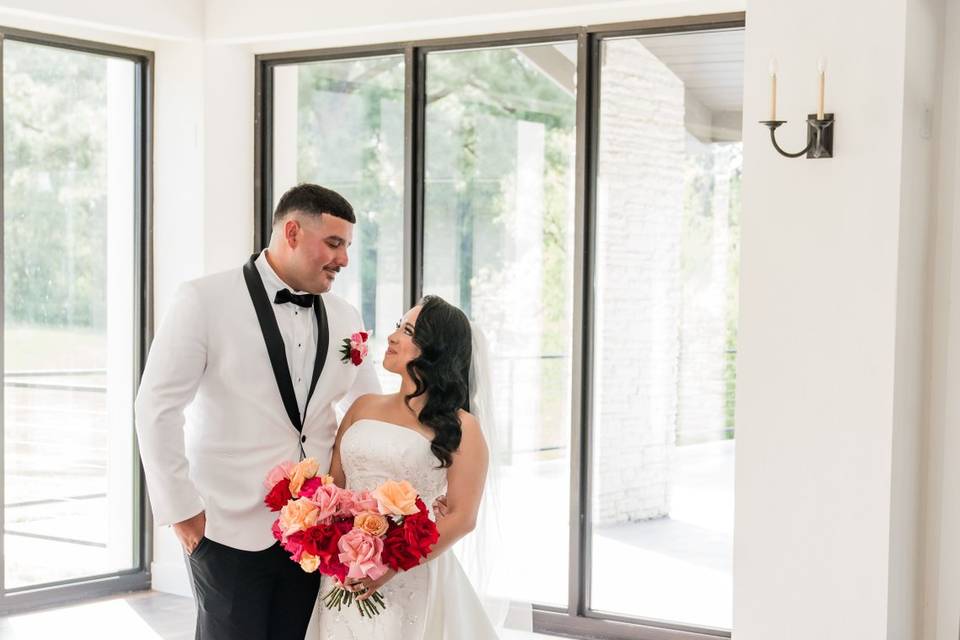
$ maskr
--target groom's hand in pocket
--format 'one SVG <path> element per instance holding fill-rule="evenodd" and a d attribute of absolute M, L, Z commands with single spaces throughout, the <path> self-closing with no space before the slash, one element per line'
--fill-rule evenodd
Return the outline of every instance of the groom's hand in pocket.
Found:
<path fill-rule="evenodd" d="M 199 543 L 205 532 L 205 512 L 201 512 L 194 516 L 188 519 L 172 525 L 174 532 L 180 541 L 184 549 L 188 555 L 192 554 Z"/>

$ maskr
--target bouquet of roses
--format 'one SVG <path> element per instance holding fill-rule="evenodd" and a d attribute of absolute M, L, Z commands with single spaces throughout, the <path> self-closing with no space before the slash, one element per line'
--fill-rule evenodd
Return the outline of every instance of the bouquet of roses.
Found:
<path fill-rule="evenodd" d="M 378 615 L 386 603 L 377 592 L 366 600 L 355 600 L 353 594 L 342 586 L 347 579 L 380 579 L 388 569 L 405 571 L 419 565 L 440 537 L 435 522 L 430 519 L 425 504 L 408 481 L 387 481 L 372 491 L 354 492 L 336 486 L 331 476 L 317 474 L 318 464 L 312 457 L 298 463 L 284 462 L 271 470 L 264 483 L 268 491 L 265 502 L 269 509 L 280 514 L 272 526 L 273 535 L 305 572 L 318 572 L 336 579 L 337 585 L 321 599 L 328 608 L 356 605 L 362 616 Z"/>

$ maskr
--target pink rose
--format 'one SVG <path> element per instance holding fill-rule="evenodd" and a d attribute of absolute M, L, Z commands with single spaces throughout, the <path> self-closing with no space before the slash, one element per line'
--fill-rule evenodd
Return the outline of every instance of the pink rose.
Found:
<path fill-rule="evenodd" d="M 340 562 L 348 566 L 348 578 L 360 579 L 366 577 L 376 580 L 381 577 L 388 570 L 381 560 L 381 555 L 383 548 L 383 540 L 358 529 L 354 529 L 341 537 L 338 544 Z"/>
<path fill-rule="evenodd" d="M 367 512 L 376 512 L 378 509 L 378 501 L 371 495 L 369 491 L 358 492 L 353 494 L 350 506 L 350 515 L 354 516 Z"/>
<path fill-rule="evenodd" d="M 318 488 L 324 485 L 324 479 L 321 475 L 305 480 L 302 485 L 298 497 L 304 497 L 311 498 Z"/>
<path fill-rule="evenodd" d="M 285 479 L 289 480 L 291 471 L 296 464 L 291 461 L 285 461 L 270 470 L 264 482 L 265 487 L 270 491 L 279 482 Z"/>
<path fill-rule="evenodd" d="M 351 346 L 356 349 L 358 345 L 366 342 L 368 335 L 366 332 L 356 332 L 351 335 Z"/>
<path fill-rule="evenodd" d="M 330 522 L 335 516 L 342 515 L 344 511 L 352 501 L 350 492 L 340 488 L 333 484 L 325 484 L 318 487 L 309 500 L 317 506 L 318 514 L 317 522 L 326 524 Z"/>
<path fill-rule="evenodd" d="M 294 562 L 299 562 L 303 553 L 304 549 L 303 541 L 304 537 L 304 531 L 300 531 L 293 534 L 285 540 L 281 542 L 282 547 L 290 554 Z"/>

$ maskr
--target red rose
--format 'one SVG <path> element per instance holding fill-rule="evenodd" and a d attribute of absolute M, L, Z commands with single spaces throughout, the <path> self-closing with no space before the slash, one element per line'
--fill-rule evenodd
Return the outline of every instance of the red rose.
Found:
<path fill-rule="evenodd" d="M 275 484 L 265 498 L 264 502 L 270 510 L 276 512 L 282 509 L 292 497 L 289 487 L 289 479 L 283 479 Z"/>
<path fill-rule="evenodd" d="M 347 577 L 350 568 L 345 564 L 341 563 L 338 559 L 333 559 L 330 563 L 319 562 L 318 569 L 321 574 L 337 578 L 342 585 Z"/>
<path fill-rule="evenodd" d="M 388 532 L 384 539 L 384 545 L 381 558 L 385 565 L 397 571 L 406 571 L 419 565 L 420 559 L 419 555 L 415 550 L 411 548 L 404 535 L 404 527 L 398 527 Z"/>
<path fill-rule="evenodd" d="M 282 539 L 283 532 L 280 528 L 279 523 L 279 519 L 274 521 L 272 528 L 272 533 L 274 537 L 278 541 Z"/>
<path fill-rule="evenodd" d="M 360 351 L 356 349 L 352 349 L 350 353 L 351 361 L 355 366 L 359 366 L 362 362 L 362 356 Z"/>
<path fill-rule="evenodd" d="M 309 528 L 303 532 L 303 546 L 305 551 L 319 558 L 322 565 L 338 559 L 339 553 L 338 544 L 341 537 L 353 528 L 352 522 L 346 521 L 341 521 L 326 525 L 317 525 Z M 321 567 L 321 572 L 327 573 Z"/>
<path fill-rule="evenodd" d="M 410 549 L 421 557 L 426 557 L 429 553 L 432 547 L 439 539 L 439 534 L 435 523 L 424 513 L 420 513 L 405 518 L 403 525 L 400 529 Z"/>

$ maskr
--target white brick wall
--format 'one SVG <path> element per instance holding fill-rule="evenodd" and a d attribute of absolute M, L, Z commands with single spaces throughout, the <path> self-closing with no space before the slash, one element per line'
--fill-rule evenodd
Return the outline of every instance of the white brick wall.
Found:
<path fill-rule="evenodd" d="M 607 46 L 603 75 L 600 130 L 597 312 L 595 380 L 594 521 L 599 525 L 662 517 L 669 514 L 671 457 L 680 432 L 702 439 L 722 437 L 725 415 L 725 348 L 730 240 L 729 213 L 731 172 L 739 166 L 739 144 L 701 142 L 688 131 L 700 119 L 707 123 L 696 131 L 709 133 L 709 114 L 699 102 L 686 107 L 690 94 L 679 79 L 637 41 L 620 41 Z M 690 198 L 689 219 L 685 236 L 685 198 Z"/>
<path fill-rule="evenodd" d="M 618 41 L 607 46 L 603 77 L 600 129 L 597 307 L 595 381 L 595 521 L 599 525 L 664 516 L 670 509 L 669 465 L 675 439 L 681 306 L 680 259 L 685 161 L 684 86 L 678 78 L 636 41 Z"/>

